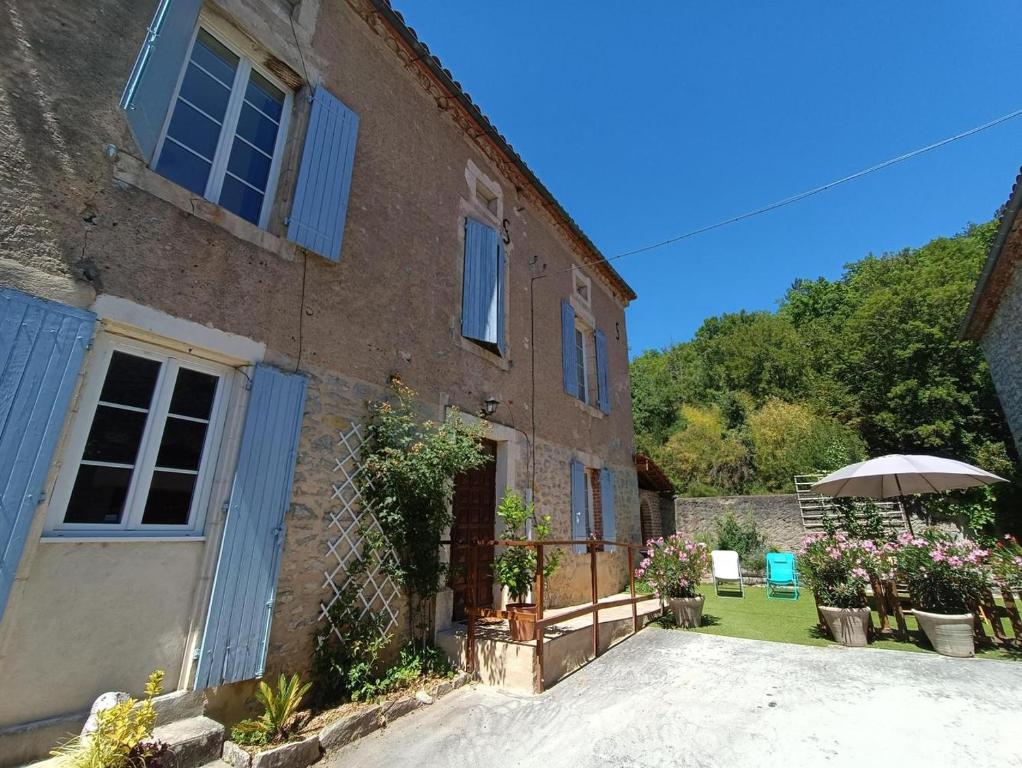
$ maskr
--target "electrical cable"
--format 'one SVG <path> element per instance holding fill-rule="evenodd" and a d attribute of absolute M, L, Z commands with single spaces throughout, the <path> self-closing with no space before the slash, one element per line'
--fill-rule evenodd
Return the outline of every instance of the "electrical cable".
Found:
<path fill-rule="evenodd" d="M 655 250 L 695 236 L 773 211 L 902 162 L 984 131 L 1022 115 L 1022 109 L 1018 109 L 990 121 L 957 134 L 881 162 L 856 172 L 813 188 L 754 209 L 655 243 L 596 260 L 582 263 L 582 266 L 592 266 Z M 573 267 L 567 269 L 548 272 L 544 276 L 569 272 Z"/>

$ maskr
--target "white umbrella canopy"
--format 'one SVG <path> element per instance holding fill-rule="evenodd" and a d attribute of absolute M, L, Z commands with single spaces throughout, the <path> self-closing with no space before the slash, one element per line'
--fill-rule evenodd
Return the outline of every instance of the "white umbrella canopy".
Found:
<path fill-rule="evenodd" d="M 826 476 L 812 485 L 812 490 L 831 497 L 858 497 L 878 499 L 895 498 L 911 494 L 932 493 L 991 484 L 1007 480 L 974 466 L 955 460 L 925 455 L 910 455 L 892 454 L 849 465 Z"/>

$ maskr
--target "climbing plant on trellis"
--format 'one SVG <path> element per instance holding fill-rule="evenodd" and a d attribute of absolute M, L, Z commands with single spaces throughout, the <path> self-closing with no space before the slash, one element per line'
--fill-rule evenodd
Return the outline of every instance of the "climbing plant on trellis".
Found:
<path fill-rule="evenodd" d="M 366 509 L 360 489 L 360 476 L 363 471 L 360 456 L 364 427 L 354 422 L 349 429 L 339 433 L 332 489 L 328 547 L 323 589 L 330 594 L 320 603 L 320 620 L 330 620 L 330 610 L 338 600 L 343 598 L 353 580 L 357 578 L 362 584 L 356 595 L 362 606 L 361 617 L 370 613 L 383 615 L 386 619 L 381 624 L 381 632 L 386 635 L 397 624 L 398 612 L 397 605 L 401 598 L 401 592 L 393 579 L 383 568 L 383 557 L 366 544 L 366 535 L 385 540 L 382 529 L 371 510 Z M 343 639 L 335 626 L 334 631 L 339 639 Z"/>

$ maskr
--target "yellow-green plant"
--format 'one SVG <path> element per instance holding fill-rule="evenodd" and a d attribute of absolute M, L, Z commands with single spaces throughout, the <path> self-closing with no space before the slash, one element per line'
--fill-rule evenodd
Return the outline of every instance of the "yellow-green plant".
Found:
<path fill-rule="evenodd" d="M 275 690 L 261 680 L 255 696 L 264 709 L 263 714 L 256 718 L 241 721 L 232 729 L 231 738 L 238 743 L 250 745 L 262 745 L 280 743 L 288 740 L 301 726 L 301 718 L 297 716 L 303 698 L 311 687 L 311 683 L 302 683 L 298 674 L 288 678 L 281 674 Z"/>
<path fill-rule="evenodd" d="M 140 703 L 132 697 L 97 713 L 96 730 L 90 734 L 77 736 L 50 753 L 60 759 L 61 765 L 70 768 L 144 768 L 152 757 L 158 756 L 164 747 L 156 743 L 146 743 L 152 734 L 156 719 L 156 712 L 153 699 L 160 694 L 164 677 L 163 670 L 156 670 L 149 677 L 144 690 L 145 697 Z"/>

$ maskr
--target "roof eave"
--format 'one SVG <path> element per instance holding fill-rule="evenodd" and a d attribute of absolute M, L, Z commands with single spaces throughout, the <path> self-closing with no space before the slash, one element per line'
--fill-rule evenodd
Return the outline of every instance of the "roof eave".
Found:
<path fill-rule="evenodd" d="M 981 339 L 993 315 L 1003 289 L 992 286 L 991 278 L 1001 262 L 1006 241 L 1013 229 L 1022 204 L 1022 171 L 1021 169 L 1006 207 L 1002 215 L 997 232 L 971 298 L 969 307 L 960 329 L 960 338 L 977 341 Z"/>
<path fill-rule="evenodd" d="M 610 263 L 502 135 L 495 128 L 462 88 L 440 64 L 438 60 L 404 22 L 402 17 L 390 5 L 389 0 L 370 0 L 373 6 L 408 46 L 418 54 L 418 59 L 454 98 L 470 115 L 480 128 L 514 164 L 547 203 L 551 205 L 561 219 L 595 256 L 597 261 L 588 264 L 605 272 L 609 281 L 620 291 L 626 303 L 637 298 L 637 294 Z"/>

